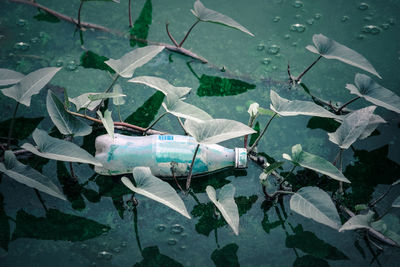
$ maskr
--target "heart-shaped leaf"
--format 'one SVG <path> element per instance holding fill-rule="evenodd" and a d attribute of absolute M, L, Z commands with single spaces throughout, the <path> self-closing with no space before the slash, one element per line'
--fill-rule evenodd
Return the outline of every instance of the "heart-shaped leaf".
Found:
<path fill-rule="evenodd" d="M 4 174 L 20 183 L 27 185 L 27 186 L 61 199 L 63 200 L 67 200 L 66 198 L 57 186 L 47 177 L 43 175 L 39 172 L 29 166 L 23 164 L 17 160 L 13 152 L 8 150 L 4 155 L 5 160 L 4 163 L 0 163 L 0 172 L 3 172 Z"/>
<path fill-rule="evenodd" d="M 381 77 L 367 59 L 355 51 L 327 37 L 322 34 L 313 34 L 313 40 L 315 47 L 310 45 L 305 48 L 314 53 L 318 54 L 328 59 L 336 59 L 350 65 L 357 67 L 373 74 L 380 78 Z"/>
<path fill-rule="evenodd" d="M 339 216 L 335 206 L 328 194 L 324 191 L 317 187 L 303 187 L 292 196 L 290 200 L 290 208 L 294 211 L 308 218 L 310 218 L 318 222 L 326 225 L 338 230 L 341 226 L 341 224 Z"/>
<path fill-rule="evenodd" d="M 10 85 L 18 83 L 21 80 L 26 76 L 23 74 L 12 70 L 0 68 L 0 86 Z"/>
<path fill-rule="evenodd" d="M 74 98 L 69 98 L 69 101 L 73 103 L 76 107 L 77 110 L 80 110 L 81 108 L 85 108 L 91 111 L 93 111 L 100 104 L 103 99 L 113 98 L 121 98 L 127 96 L 121 93 L 113 92 L 111 93 L 85 93 Z"/>
<path fill-rule="evenodd" d="M 39 93 L 40 91 L 53 77 L 61 68 L 49 67 L 47 68 L 43 68 L 30 73 L 23 78 L 15 85 L 9 88 L 1 89 L 3 94 L 14 99 L 20 103 L 26 106 L 30 107 L 31 97 L 34 95 Z"/>
<path fill-rule="evenodd" d="M 242 136 L 251 134 L 256 133 L 253 129 L 242 123 L 237 121 L 225 119 L 213 119 L 204 121 L 185 120 L 184 127 L 187 132 L 196 139 L 197 142 L 203 144 L 215 144 L 223 141 Z"/>
<path fill-rule="evenodd" d="M 376 106 L 370 106 L 365 108 L 357 110 L 347 115 L 341 125 L 336 131 L 332 133 L 328 133 L 329 139 L 332 142 L 336 144 L 343 149 L 347 149 L 352 144 L 359 138 L 364 138 L 371 133 L 376 127 L 380 122 L 385 122 L 382 118 L 378 116 L 373 114 Z"/>
<path fill-rule="evenodd" d="M 111 116 L 111 112 L 108 110 L 107 109 L 104 113 L 104 118 L 99 110 L 97 113 L 103 124 L 103 125 L 108 133 L 113 140 L 114 138 L 114 123 Z"/>
<path fill-rule="evenodd" d="M 162 105 L 168 113 L 173 114 L 174 116 L 197 121 L 202 121 L 211 120 L 212 118 L 209 114 L 193 105 L 186 103 L 179 99 L 177 95 L 171 93 L 166 96 L 166 97 Z"/>
<path fill-rule="evenodd" d="M 138 48 L 126 54 L 117 60 L 113 59 L 109 59 L 109 60 L 104 62 L 108 65 L 121 76 L 125 78 L 131 78 L 136 68 L 138 68 L 145 64 L 153 58 L 165 48 L 161 46 L 150 45 L 142 48 Z"/>
<path fill-rule="evenodd" d="M 346 88 L 350 90 L 350 93 L 357 95 L 364 98 L 368 101 L 376 105 L 380 106 L 398 113 L 400 113 L 400 97 L 389 90 L 383 87 L 370 78 L 369 76 L 362 74 L 357 73 L 354 81 L 355 85 L 351 84 L 347 84 Z"/>
<path fill-rule="evenodd" d="M 66 141 L 49 136 L 44 130 L 36 129 L 32 134 L 33 138 L 38 147 L 34 147 L 31 143 L 24 143 L 21 147 L 29 151 L 38 156 L 50 159 L 62 161 L 72 162 L 76 162 L 92 164 L 98 166 L 103 166 L 100 162 L 87 152 L 78 146 L 71 142 Z"/>
<path fill-rule="evenodd" d="M 237 29 L 252 36 L 254 36 L 250 31 L 231 18 L 227 16 L 213 10 L 207 8 L 198 0 L 197 0 L 194 5 L 194 9 L 190 11 L 201 21 L 208 22 L 210 22 L 220 24 Z"/>
<path fill-rule="evenodd" d="M 298 144 L 292 147 L 292 157 L 287 154 L 283 154 L 283 158 L 291 161 L 294 163 L 306 168 L 319 172 L 328 176 L 336 180 L 348 183 L 350 182 L 335 166 L 328 161 L 323 158 L 313 154 L 303 151 L 301 146 L 302 145 Z"/>
<path fill-rule="evenodd" d="M 133 170 L 133 176 L 136 183 L 136 187 L 127 177 L 122 177 L 121 181 L 131 190 L 138 194 L 142 195 L 161 203 L 174 210 L 186 217 L 190 219 L 191 218 L 187 211 L 185 206 L 182 200 L 178 195 L 174 189 L 167 183 L 156 177 L 151 174 L 150 168 L 146 167 L 135 167 Z"/>
<path fill-rule="evenodd" d="M 157 90 L 162 92 L 165 95 L 172 93 L 176 95 L 180 98 L 189 93 L 191 89 L 192 88 L 186 87 L 176 87 L 172 85 L 166 80 L 158 77 L 148 76 L 139 76 L 141 77 L 136 77 L 129 80 L 128 81 L 128 82 L 144 84 L 145 85 L 153 88 Z"/>
<path fill-rule="evenodd" d="M 122 87 L 118 84 L 116 84 L 113 88 L 113 93 L 117 95 L 122 95 L 118 97 L 113 97 L 113 104 L 118 106 L 121 105 L 125 104 L 126 101 L 125 100 L 123 96 L 122 98 L 123 92 Z"/>
<path fill-rule="evenodd" d="M 223 217 L 229 225 L 237 236 L 239 233 L 239 215 L 238 208 L 234 199 L 235 187 L 231 184 L 225 184 L 218 193 L 218 198 L 215 189 L 211 186 L 206 186 L 206 192 L 209 198 L 214 204 L 221 213 Z"/>
<path fill-rule="evenodd" d="M 363 215 L 364 214 L 360 214 L 350 218 L 349 220 L 345 222 L 341 228 L 340 227 L 339 232 L 345 231 L 348 230 L 353 230 L 365 228 L 367 229 L 371 228 L 371 225 L 370 225 L 374 215 L 374 212 L 372 211 L 368 211 L 368 213 Z"/>
<path fill-rule="evenodd" d="M 282 116 L 294 116 L 301 115 L 321 117 L 338 119 L 343 120 L 342 116 L 336 115 L 328 111 L 322 107 L 318 105 L 313 102 L 296 100 L 292 101 L 279 96 L 275 91 L 271 90 L 270 93 L 270 97 L 271 101 L 270 108 L 275 112 Z"/>
<path fill-rule="evenodd" d="M 49 90 L 47 95 L 46 104 L 47 110 L 49 114 L 51 119 L 56 126 L 59 131 L 64 135 L 81 136 L 86 136 L 92 132 L 92 127 L 88 126 L 88 125 L 69 113 L 65 110 L 64 105 L 57 97 L 56 95 Z"/>

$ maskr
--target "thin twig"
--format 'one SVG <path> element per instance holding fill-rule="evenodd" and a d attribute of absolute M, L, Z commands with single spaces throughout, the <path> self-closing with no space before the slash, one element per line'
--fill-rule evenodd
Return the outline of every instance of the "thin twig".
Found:
<path fill-rule="evenodd" d="M 275 113 L 269 120 L 268 122 L 261 133 L 253 144 L 248 151 L 248 153 L 249 153 L 254 150 L 254 149 L 257 145 L 260 140 L 265 133 L 268 127 L 274 118 L 276 117 L 277 113 Z"/>
<path fill-rule="evenodd" d="M 170 33 L 169 30 L 169 22 L 166 22 L 166 29 L 168 36 L 172 42 L 173 42 L 176 47 L 180 47 L 179 46 L 177 42 Z"/>
<path fill-rule="evenodd" d="M 43 199 L 42 198 L 38 190 L 36 189 L 34 189 L 35 192 L 39 200 L 42 205 L 42 206 L 46 212 L 47 214 L 48 210 Z"/>
<path fill-rule="evenodd" d="M 344 104 L 337 110 L 337 114 L 340 114 L 343 109 L 343 108 L 352 103 L 360 98 L 360 96 L 358 96 L 354 98 Z"/>
<path fill-rule="evenodd" d="M 175 174 L 175 165 L 171 163 L 171 172 L 174 180 L 178 188 L 183 192 L 184 192 L 184 191 L 178 182 L 178 181 Z"/>
<path fill-rule="evenodd" d="M 168 112 L 164 112 L 163 114 L 159 116 L 156 120 L 145 129 L 143 133 L 145 135 L 147 132 L 148 131 L 164 116 L 167 114 L 168 114 Z"/>
<path fill-rule="evenodd" d="M 83 3 L 86 1 L 82 0 L 80 1 L 80 5 L 78 11 L 78 21 L 77 26 L 80 30 L 82 29 L 81 24 L 81 9 L 82 11 Z"/>
<path fill-rule="evenodd" d="M 197 21 L 191 26 L 186 34 L 182 40 L 179 44 L 178 46 L 179 48 L 182 47 L 183 44 L 189 35 L 192 30 L 200 21 L 198 18 Z"/>
<path fill-rule="evenodd" d="M 132 28 L 132 24 L 131 9 L 131 0 L 129 0 L 128 5 L 129 19 L 129 28 Z"/>
<path fill-rule="evenodd" d="M 322 58 L 322 55 L 321 55 L 308 67 L 295 79 L 295 83 L 297 84 L 306 73 Z"/>
<path fill-rule="evenodd" d="M 190 187 L 192 175 L 192 172 L 195 160 L 198 150 L 200 146 L 200 144 L 197 144 L 192 160 L 189 171 L 189 174 L 187 178 L 186 186 L 186 190 L 188 191 Z"/>

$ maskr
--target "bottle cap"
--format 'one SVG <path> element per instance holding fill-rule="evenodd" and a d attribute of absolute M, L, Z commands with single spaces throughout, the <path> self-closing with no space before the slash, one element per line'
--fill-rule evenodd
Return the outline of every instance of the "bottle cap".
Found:
<path fill-rule="evenodd" d="M 247 166 L 247 149 L 245 148 L 235 148 L 235 168 L 246 168 Z"/>

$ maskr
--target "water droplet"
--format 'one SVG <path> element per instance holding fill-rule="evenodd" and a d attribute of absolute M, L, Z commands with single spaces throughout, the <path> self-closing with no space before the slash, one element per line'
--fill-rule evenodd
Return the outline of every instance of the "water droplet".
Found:
<path fill-rule="evenodd" d="M 371 22 L 373 18 L 370 16 L 366 16 L 365 18 L 364 16 L 364 21 L 369 22 L 370 20 Z"/>
<path fill-rule="evenodd" d="M 261 43 L 257 45 L 257 50 L 260 51 L 264 50 L 265 48 L 265 44 L 263 43 Z"/>
<path fill-rule="evenodd" d="M 388 21 L 390 25 L 394 25 L 395 23 L 395 19 L 393 18 L 389 18 Z"/>
<path fill-rule="evenodd" d="M 363 10 L 363 11 L 368 9 L 369 7 L 370 6 L 366 3 L 360 3 L 358 7 L 358 9 Z"/>
<path fill-rule="evenodd" d="M 181 236 L 181 238 L 187 238 L 187 233 L 182 233 Z"/>
<path fill-rule="evenodd" d="M 173 238 L 169 238 L 167 242 L 169 246 L 170 244 L 172 246 L 177 244 L 177 240 Z"/>
<path fill-rule="evenodd" d="M 160 225 L 157 225 L 157 229 L 159 232 L 163 232 L 166 228 L 166 225 L 162 224 L 158 224 Z"/>
<path fill-rule="evenodd" d="M 299 14 L 297 14 L 293 17 L 296 19 L 300 19 L 303 17 Z"/>
<path fill-rule="evenodd" d="M 307 22 L 307 24 L 312 25 L 314 24 L 314 19 L 310 18 L 312 19 L 308 19 Z"/>
<path fill-rule="evenodd" d="M 361 34 L 359 34 L 358 36 L 357 34 L 357 39 L 361 40 L 365 39 L 365 35 Z"/>
<path fill-rule="evenodd" d="M 286 40 L 291 38 L 290 34 L 285 34 L 284 36 L 284 40 L 285 38 Z"/>
<path fill-rule="evenodd" d="M 113 250 L 115 253 L 119 253 L 121 250 L 121 248 L 119 247 L 114 248 Z"/>
<path fill-rule="evenodd" d="M 277 66 L 272 66 L 272 70 L 277 70 Z"/>
<path fill-rule="evenodd" d="M 181 250 L 186 250 L 186 246 L 183 245 L 181 246 L 180 247 Z"/>
<path fill-rule="evenodd" d="M 293 47 L 297 47 L 298 45 L 298 43 L 296 42 L 294 42 L 291 44 Z"/>
<path fill-rule="evenodd" d="M 387 29 L 391 26 L 387 23 L 383 23 L 382 25 L 381 23 L 381 27 L 386 30 Z"/>
<path fill-rule="evenodd" d="M 280 47 L 276 45 L 271 45 L 268 49 L 268 54 L 272 54 L 275 55 L 280 51 Z"/>
<path fill-rule="evenodd" d="M 269 57 L 265 58 L 261 61 L 263 65 L 269 65 L 271 62 L 271 58 L 267 58 Z"/>
<path fill-rule="evenodd" d="M 32 39 L 31 37 L 31 42 L 34 44 L 36 44 L 40 42 L 40 39 L 37 37 L 33 37 Z"/>
<path fill-rule="evenodd" d="M 23 42 L 19 42 L 15 44 L 14 47 L 15 49 L 23 51 L 27 51 L 30 47 L 31 46 L 27 43 Z"/>
<path fill-rule="evenodd" d="M 126 247 L 127 246 L 127 242 L 126 241 L 122 241 L 121 243 L 121 247 Z"/>
<path fill-rule="evenodd" d="M 98 253 L 97 256 L 98 258 L 102 259 L 111 260 L 113 255 L 114 254 L 109 253 L 111 252 L 104 251 L 102 251 Z"/>
<path fill-rule="evenodd" d="M 275 16 L 273 19 L 273 22 L 279 22 L 281 18 L 279 16 Z"/>
<path fill-rule="evenodd" d="M 296 1 L 291 5 L 296 8 L 300 8 L 303 7 L 303 2 L 301 1 Z"/>
<path fill-rule="evenodd" d="M 290 30 L 293 32 L 297 32 L 300 33 L 304 32 L 306 28 L 303 24 L 300 24 L 296 23 L 298 24 L 293 24 L 290 26 Z"/>
<path fill-rule="evenodd" d="M 344 22 L 348 21 L 349 20 L 349 16 L 345 15 L 343 17 L 342 15 L 341 21 Z"/>
<path fill-rule="evenodd" d="M 18 19 L 16 24 L 21 27 L 24 27 L 27 23 L 27 21 L 23 19 Z"/>
<path fill-rule="evenodd" d="M 173 234 L 179 234 L 183 232 L 184 231 L 184 227 L 179 224 L 175 224 L 171 226 L 171 229 L 170 233 Z"/>
<path fill-rule="evenodd" d="M 68 69 L 66 70 L 73 71 L 77 69 L 77 65 L 73 59 L 72 61 L 70 61 L 68 62 L 66 68 Z M 102 233 L 105 234 L 106 234 L 106 232 Z"/>
<path fill-rule="evenodd" d="M 318 13 L 317 12 L 314 16 L 315 19 L 318 20 L 322 17 L 322 14 Z"/>
<path fill-rule="evenodd" d="M 368 25 L 364 26 L 362 31 L 365 33 L 370 33 L 368 34 L 376 35 L 380 33 L 381 31 L 382 30 L 378 27 L 374 25 Z"/>

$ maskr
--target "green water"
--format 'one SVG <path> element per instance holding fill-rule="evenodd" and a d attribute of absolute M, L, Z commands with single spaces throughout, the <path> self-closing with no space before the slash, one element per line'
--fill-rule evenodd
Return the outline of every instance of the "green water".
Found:
<path fill-rule="evenodd" d="M 227 171 L 194 180 L 193 187 L 195 197 L 180 194 L 193 219 L 189 220 L 151 200 L 138 196 L 139 205 L 135 213 L 129 204 L 130 192 L 119 182 L 119 178 L 96 176 L 89 166 L 73 164 L 80 183 L 71 182 L 68 165 L 51 161 L 47 163 L 34 158 L 29 162 L 62 187 L 69 201 L 63 202 L 42 193 L 42 197 L 50 211 L 46 214 L 34 191 L 5 177 L 1 178 L 0 246 L 0 266 L 129 266 L 139 263 L 152 266 L 232 266 L 393 266 L 400 261 L 400 250 L 386 246 L 382 252 L 369 247 L 362 234 L 351 232 L 341 233 L 291 212 L 287 196 L 278 204 L 265 203 L 259 180 L 261 169 L 251 161 L 246 171 Z M 205 6 L 230 16 L 254 33 L 254 38 L 239 31 L 210 23 L 199 23 L 183 46 L 207 59 L 210 64 L 202 64 L 184 56 L 166 51 L 135 72 L 134 76 L 149 75 L 161 77 L 176 85 L 194 88 L 186 101 L 203 109 L 215 118 L 226 118 L 248 123 L 248 105 L 256 100 L 262 107 L 269 108 L 269 93 L 272 88 L 285 98 L 310 100 L 301 88 L 289 90 L 286 84 L 288 62 L 296 76 L 317 57 L 304 48 L 311 43 L 313 34 L 321 33 L 359 52 L 371 62 L 383 78 L 376 82 L 400 95 L 400 78 L 398 68 L 400 61 L 400 2 L 395 0 L 377 1 L 320 0 L 288 1 L 283 0 L 221 1 L 203 0 Z M 83 5 L 82 20 L 102 25 L 123 33 L 118 35 L 88 29 L 80 36 L 73 25 L 65 21 L 53 22 L 45 21 L 34 7 L 9 1 L 0 1 L 0 67 L 28 73 L 42 67 L 62 65 L 62 69 L 39 95 L 33 97 L 31 108 L 19 107 L 17 117 L 32 118 L 44 117 L 38 126 L 50 131 L 53 126 L 45 108 L 45 97 L 49 88 L 61 96 L 65 87 L 71 98 L 85 92 L 103 92 L 113 80 L 107 71 L 82 67 L 81 57 L 94 54 L 109 58 L 118 58 L 133 49 L 129 40 L 127 3 L 88 2 Z M 366 203 L 384 192 L 388 185 L 399 178 L 400 169 L 399 136 L 400 119 L 398 114 L 379 107 L 376 112 L 388 122 L 378 128 L 378 134 L 358 142 L 344 154 L 343 169 L 345 176 L 352 181 L 352 193 L 348 203 Z M 278 160 L 296 144 L 302 144 L 303 149 L 333 161 L 338 147 L 329 141 L 325 130 L 311 129 L 309 116 L 275 118 L 257 149 Z M 170 31 L 177 40 L 181 39 L 195 19 L 190 12 L 194 1 L 173 0 L 157 1 L 132 0 L 133 20 L 150 21 L 147 39 L 152 41 L 171 43 L 165 31 L 165 22 L 169 22 Z M 355 73 L 362 71 L 337 61 L 322 59 L 302 80 L 318 97 L 344 103 L 352 98 L 345 85 L 353 82 Z M 132 84 L 121 78 L 119 82 L 127 96 L 120 115 L 130 122 L 146 126 L 161 109 L 162 96 L 148 87 Z M 218 188 L 230 182 L 236 187 L 236 199 L 241 217 L 238 237 L 225 223 L 213 219 L 213 208 L 204 191 L 208 183 Z M 40 4 L 75 18 L 80 1 L 50 1 L 40 0 Z M 156 125 L 157 129 L 177 134 L 183 134 L 176 119 L 167 115 Z M 16 102 L 0 94 L 1 122 L 10 119 Z M 393 190 L 377 209 L 382 212 L 389 205 L 399 191 Z M 93 138 L 75 140 L 90 152 L 94 152 Z M 305 172 L 299 168 L 297 186 L 306 186 L 304 180 L 315 174 Z M 239 138 L 222 143 L 228 147 L 242 146 L 243 140 Z M 367 33 L 362 30 L 370 24 L 380 28 L 377 34 Z M 366 101 L 360 100 L 349 106 L 355 109 L 370 105 Z M 31 119 L 17 126 L 17 133 L 22 135 L 22 129 L 32 124 Z M 293 24 L 302 24 L 306 29 L 302 32 L 290 31 Z M 18 49 L 18 42 L 30 44 L 27 50 Z M 258 121 L 263 128 L 268 118 L 259 117 Z M 212 88 L 220 88 L 219 83 L 225 87 L 218 94 Z M 2 125 L 2 136 L 7 132 Z"/>

